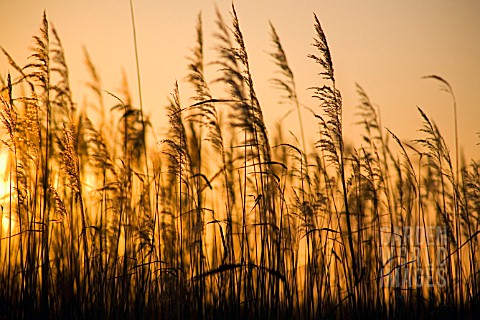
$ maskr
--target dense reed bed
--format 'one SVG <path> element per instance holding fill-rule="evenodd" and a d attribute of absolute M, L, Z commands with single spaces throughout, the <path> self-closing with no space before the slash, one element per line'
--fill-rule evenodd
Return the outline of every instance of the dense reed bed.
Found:
<path fill-rule="evenodd" d="M 95 103 L 87 109 L 74 100 L 69 84 L 69 71 L 59 35 L 44 16 L 27 66 L 20 66 L 3 50 L 15 72 L 2 80 L 1 117 L 3 127 L 1 153 L 7 161 L 0 233 L 0 319 L 24 318 L 63 319 L 175 319 L 208 318 L 216 319 L 421 318 L 456 317 L 476 319 L 479 315 L 479 280 L 480 165 L 474 161 L 460 163 L 456 140 L 454 160 L 436 124 L 419 108 L 419 139 L 405 142 L 381 124 L 378 112 L 363 89 L 358 85 L 358 123 L 364 139 L 361 146 L 346 146 L 342 125 L 342 96 L 336 84 L 332 58 L 324 30 L 315 15 L 312 29 L 313 47 L 305 62 L 316 66 L 318 80 L 309 91 L 318 104 L 306 107 L 298 98 L 295 79 L 275 28 L 271 25 L 271 56 L 279 72 L 273 82 L 283 103 L 279 108 L 292 109 L 300 126 L 299 137 L 285 138 L 284 122 L 274 134 L 268 132 L 254 84 L 246 44 L 234 6 L 228 23 L 217 11 L 216 32 L 209 40 L 216 47 L 217 59 L 204 62 L 204 35 L 200 16 L 196 28 L 197 41 L 189 54 L 187 79 L 196 94 L 183 98 L 177 84 L 173 85 L 167 112 L 169 123 L 168 135 L 157 141 L 152 137 L 157 125 L 131 100 L 125 80 L 122 93 L 105 92 L 94 65 L 86 52 L 86 64 L 91 76 L 89 84 Z M 302 109 L 309 110 L 318 121 L 317 144 L 309 146 L 303 129 Z M 456 115 L 454 90 L 446 80 L 433 74 L 428 81 L 436 81 L 452 96 Z M 213 64 L 218 71 L 214 79 L 205 79 L 205 66 Z M 210 87 L 225 89 L 223 95 L 214 96 Z"/>

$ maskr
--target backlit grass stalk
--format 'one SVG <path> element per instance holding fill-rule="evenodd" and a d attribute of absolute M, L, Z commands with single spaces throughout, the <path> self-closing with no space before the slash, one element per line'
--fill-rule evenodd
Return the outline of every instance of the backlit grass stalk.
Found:
<path fill-rule="evenodd" d="M 325 34 L 316 15 L 314 15 L 316 36 L 313 46 L 319 51 L 319 55 L 311 54 L 308 56 L 321 66 L 322 70 L 319 74 L 329 84 L 312 88 L 314 91 L 313 97 L 320 101 L 320 106 L 327 117 L 325 120 L 322 115 L 315 115 L 320 120 L 321 136 L 317 144 L 319 148 L 326 152 L 326 157 L 334 164 L 340 178 L 343 196 L 343 204 L 345 212 L 347 228 L 347 236 L 348 246 L 353 274 L 353 280 L 349 285 L 349 294 L 353 294 L 352 290 L 356 290 L 356 286 L 360 280 L 356 254 L 354 249 L 351 217 L 351 213 L 349 209 L 347 184 L 346 177 L 346 168 L 344 152 L 344 146 L 342 126 L 342 100 L 340 92 L 336 89 L 332 58 Z M 351 301 L 355 302 L 355 298 Z"/>

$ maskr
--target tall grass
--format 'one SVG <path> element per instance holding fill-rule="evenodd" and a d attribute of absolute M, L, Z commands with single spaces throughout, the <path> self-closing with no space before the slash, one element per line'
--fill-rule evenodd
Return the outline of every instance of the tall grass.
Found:
<path fill-rule="evenodd" d="M 248 38 L 244 35 L 234 6 L 228 24 L 217 9 L 216 28 L 212 41 L 218 58 L 205 62 L 205 37 L 200 14 L 195 32 L 197 40 L 189 54 L 187 81 L 195 94 L 187 100 L 181 96 L 182 89 L 175 81 L 166 114 L 170 122 L 167 135 L 152 145 L 152 132 L 159 129 L 144 113 L 141 100 L 138 107 L 132 102 L 125 76 L 119 93 L 105 92 L 93 62 L 84 50 L 94 101 L 78 106 L 69 86 L 69 69 L 59 35 L 44 16 L 28 65 L 22 67 L 2 48 L 16 74 L 6 76 L 1 92 L 2 154 L 6 154 L 8 192 L 3 196 L 0 232 L 0 318 L 162 318 L 169 319 L 214 318 L 236 319 L 255 318 L 281 319 L 302 318 L 397 318 L 478 317 L 479 295 L 478 262 L 480 207 L 480 171 L 478 161 L 460 165 L 456 138 L 455 169 L 447 145 L 434 121 L 419 107 L 420 138 L 405 142 L 383 126 L 380 115 L 363 88 L 357 86 L 359 96 L 358 119 L 364 142 L 359 147 L 348 147 L 343 132 L 343 101 L 335 80 L 332 54 L 317 15 L 313 21 L 313 48 L 305 63 L 312 63 L 320 77 L 309 89 L 319 106 L 305 106 L 298 97 L 294 74 L 277 32 L 271 23 L 272 59 L 279 72 L 272 82 L 283 99 L 276 107 L 296 111 L 301 136 L 285 139 L 282 121 L 273 135 L 268 132 L 260 100 L 256 94 L 248 50 Z M 307 145 L 302 109 L 310 111 L 318 122 L 319 134 L 314 145 Z M 446 230 L 436 235 L 445 242 L 418 245 L 411 237 L 430 238 L 429 230 Z M 451 84 L 439 76 L 427 77 L 441 82 L 454 99 L 455 116 L 457 108 Z M 218 69 L 216 79 L 206 79 L 208 66 Z M 416 274 L 433 285 L 417 282 Z"/>

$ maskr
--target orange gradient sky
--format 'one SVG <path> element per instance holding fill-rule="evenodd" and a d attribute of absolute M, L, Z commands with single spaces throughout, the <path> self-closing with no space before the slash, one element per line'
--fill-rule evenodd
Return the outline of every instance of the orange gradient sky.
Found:
<path fill-rule="evenodd" d="M 269 81 L 276 69 L 267 53 L 271 50 L 269 20 L 275 25 L 296 78 L 300 98 L 303 103 L 320 112 L 316 102 L 306 88 L 320 84 L 317 74 L 320 68 L 307 58 L 307 54 L 316 52 L 311 45 L 314 34 L 313 13 L 317 14 L 326 33 L 332 53 L 338 87 L 344 97 L 344 125 L 346 138 L 359 147 L 360 141 L 355 107 L 359 104 L 354 83 L 359 83 L 367 92 L 374 103 L 380 107 L 383 124 L 405 141 L 420 137 L 421 118 L 416 109 L 418 105 L 437 123 L 452 152 L 454 151 L 453 128 L 453 112 L 450 96 L 440 90 L 438 83 L 431 80 L 421 80 L 422 76 L 436 74 L 450 82 L 457 96 L 460 145 L 468 160 L 480 158 L 480 41 L 480 0 L 453 1 L 449 0 L 371 0 L 329 1 L 315 0 L 291 1 L 237 0 L 235 4 L 251 61 L 255 87 L 263 107 L 269 129 L 273 134 L 274 122 L 287 112 L 288 106 L 277 104 L 279 95 Z M 33 35 L 38 34 L 42 14 L 45 9 L 49 20 L 60 33 L 70 71 L 74 97 L 80 107 L 85 99 L 85 83 L 90 80 L 84 61 L 83 46 L 87 49 L 102 78 L 104 90 L 120 93 L 122 68 L 126 71 L 134 101 L 138 101 L 134 52 L 129 0 L 80 1 L 14 0 L 0 2 L 0 45 L 22 65 L 26 62 Z M 187 57 L 195 43 L 195 25 L 199 11 L 203 14 L 207 58 L 211 60 L 216 57 L 213 48 L 216 44 L 211 35 L 214 31 L 215 3 L 228 22 L 231 1 L 217 0 L 174 1 L 136 0 L 134 4 L 136 21 L 144 108 L 151 117 L 157 137 L 165 131 L 164 109 L 175 80 L 179 80 L 180 92 L 186 106 L 191 89 L 184 79 L 187 73 Z M 315 141 L 317 131 L 314 118 L 305 113 L 309 140 Z M 3 55 L 0 59 L 0 73 L 4 78 L 11 69 Z M 295 132 L 297 120 L 293 114 L 285 122 L 284 128 Z M 210 65 L 208 75 L 214 79 L 216 67 Z M 117 102 L 105 97 L 106 106 L 113 106 Z"/>

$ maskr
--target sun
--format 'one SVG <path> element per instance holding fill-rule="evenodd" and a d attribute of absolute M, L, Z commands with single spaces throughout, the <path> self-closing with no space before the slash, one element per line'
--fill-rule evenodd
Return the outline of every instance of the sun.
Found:
<path fill-rule="evenodd" d="M 9 159 L 8 154 L 4 152 L 0 152 L 0 199 L 4 197 L 9 191 L 9 180 L 7 172 L 8 161 Z"/>
<path fill-rule="evenodd" d="M 10 221 L 8 214 L 8 209 L 5 210 L 6 207 L 9 207 L 8 202 L 10 191 L 10 183 L 9 178 L 7 174 L 8 158 L 8 154 L 4 152 L 0 154 L 0 214 L 2 218 L 0 221 L 1 225 L 2 231 L 8 232 L 11 223 L 12 230 L 15 224 L 13 219 Z"/>
<path fill-rule="evenodd" d="M 3 207 L 2 209 L 2 215 L 1 226 L 4 233 L 8 233 L 10 229 L 10 223 L 11 225 L 11 229 L 13 230 L 15 226 L 15 222 L 12 218 L 12 220 L 10 220 L 7 214 L 3 213 Z"/>

